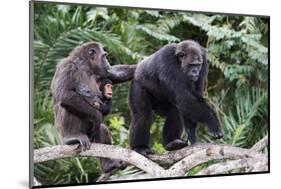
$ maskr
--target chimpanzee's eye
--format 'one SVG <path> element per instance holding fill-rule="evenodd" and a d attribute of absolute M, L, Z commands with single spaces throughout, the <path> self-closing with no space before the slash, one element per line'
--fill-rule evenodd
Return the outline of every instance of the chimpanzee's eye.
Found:
<path fill-rule="evenodd" d="M 179 56 L 179 58 L 183 58 L 187 55 L 184 53 L 180 53 Z"/>

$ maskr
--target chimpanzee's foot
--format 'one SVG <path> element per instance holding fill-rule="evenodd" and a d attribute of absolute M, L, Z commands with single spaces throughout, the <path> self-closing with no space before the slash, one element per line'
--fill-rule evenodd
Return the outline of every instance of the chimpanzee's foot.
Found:
<path fill-rule="evenodd" d="M 124 161 L 117 159 L 114 160 L 110 159 L 105 159 L 107 160 L 103 160 L 102 167 L 102 172 L 104 173 L 108 173 L 113 171 L 114 170 L 122 170 L 126 168 L 127 167 L 127 163 L 124 162 Z"/>
<path fill-rule="evenodd" d="M 166 145 L 165 144 L 165 149 L 169 151 L 177 150 L 187 146 L 188 145 L 187 142 L 181 139 L 175 139 L 175 140 L 171 142 Z"/>
<path fill-rule="evenodd" d="M 133 149 L 133 150 L 140 154 L 144 156 L 146 156 L 150 154 L 153 154 L 153 152 L 150 148 L 144 147 L 136 147 L 134 148 Z"/>

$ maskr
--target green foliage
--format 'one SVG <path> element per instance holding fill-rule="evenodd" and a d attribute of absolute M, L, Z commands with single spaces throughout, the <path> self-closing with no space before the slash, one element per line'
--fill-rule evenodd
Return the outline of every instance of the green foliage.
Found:
<path fill-rule="evenodd" d="M 224 138 L 216 142 L 231 144 L 240 147 L 248 148 L 268 133 L 268 18 L 241 16 L 207 15 L 194 13 L 128 9 L 94 7 L 96 6 L 60 5 L 35 3 L 34 28 L 34 92 L 34 149 L 59 144 L 59 139 L 54 124 L 53 106 L 50 91 L 50 83 L 54 73 L 56 65 L 62 58 L 66 57 L 73 48 L 82 43 L 93 40 L 101 43 L 109 53 L 109 61 L 113 64 L 133 64 L 137 63 L 166 44 L 180 41 L 189 38 L 197 41 L 207 49 L 209 65 L 208 87 L 205 92 L 205 96 L 218 115 L 225 134 Z M 35 165 L 35 176 L 43 184 L 66 184 L 94 182 L 100 174 L 100 169 L 95 158 L 68 158 L 68 159 L 46 162 Z M 112 133 L 114 144 L 128 148 L 128 138 L 130 118 L 127 101 L 129 82 L 114 86 L 114 93 L 112 114 L 106 117 L 104 121 L 108 126 Z M 161 131 L 165 120 L 157 115 L 151 128 L 151 143 L 154 151 L 161 154 L 166 152 L 161 143 Z M 201 123 L 198 136 L 200 142 L 211 142 L 207 129 Z M 131 166 L 122 171 L 118 171 L 117 175 L 137 175 L 143 173 L 136 168 Z M 193 175 L 207 165 L 203 164 L 193 169 L 186 175 Z"/>
<path fill-rule="evenodd" d="M 124 117 L 114 116 L 113 117 L 109 119 L 109 128 L 112 134 L 113 139 L 113 143 L 124 147 L 128 147 L 128 138 L 129 132 L 127 128 L 125 126 L 125 122 Z"/>
<path fill-rule="evenodd" d="M 69 159 L 58 160 L 36 164 L 34 167 L 34 172 L 37 178 L 41 183 L 45 185 L 54 184 L 62 184 L 75 182 L 76 183 L 82 183 L 91 181 L 96 179 L 100 173 L 98 163 L 96 159 L 90 158 L 67 158 Z M 47 146 L 58 145 L 59 143 L 59 139 L 56 131 L 52 123 L 46 123 L 46 120 L 42 119 L 40 120 L 35 120 L 34 131 L 34 147 L 35 149 Z M 49 110 L 45 111 L 47 116 Z"/>

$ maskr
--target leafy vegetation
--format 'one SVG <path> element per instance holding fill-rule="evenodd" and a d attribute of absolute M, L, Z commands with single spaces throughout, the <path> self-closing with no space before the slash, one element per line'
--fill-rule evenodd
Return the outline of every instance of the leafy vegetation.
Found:
<path fill-rule="evenodd" d="M 34 148 L 60 144 L 54 125 L 54 120 L 50 90 L 50 83 L 57 63 L 71 51 L 75 46 L 88 41 L 99 41 L 109 53 L 110 64 L 135 64 L 166 44 L 180 41 L 186 39 L 192 39 L 197 41 L 207 49 L 208 53 L 209 68 L 208 85 L 205 95 L 208 101 L 217 112 L 226 137 L 216 142 L 231 144 L 235 146 L 248 148 L 268 133 L 268 19 L 269 18 L 231 15 L 227 16 L 223 15 L 201 14 L 186 12 L 177 12 L 165 11 L 98 7 L 94 6 L 62 5 L 35 3 L 34 10 L 34 85 L 35 89 L 34 100 Z M 96 160 L 92 158 L 70 158 L 62 160 L 47 162 L 35 165 L 35 176 L 43 185 L 86 183 L 95 181 L 100 174 L 100 169 Z M 130 116 L 127 103 L 127 98 L 129 83 L 114 85 L 113 111 L 104 121 L 109 127 L 112 132 L 115 145 L 128 147 L 128 129 L 130 121 Z M 160 132 L 164 122 L 163 118 L 157 116 L 151 129 L 153 149 L 160 154 L 165 152 L 161 142 Z M 210 142 L 211 140 L 203 124 L 199 130 L 199 142 Z M 141 173 L 135 168 L 129 167 L 117 174 L 121 175 L 132 175 Z M 187 174 L 192 175 L 193 171 Z"/>

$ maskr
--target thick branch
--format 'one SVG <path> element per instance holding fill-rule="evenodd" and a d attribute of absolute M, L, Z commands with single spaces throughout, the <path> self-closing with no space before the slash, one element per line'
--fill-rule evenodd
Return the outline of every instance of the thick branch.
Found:
<path fill-rule="evenodd" d="M 120 159 L 131 164 L 132 164 L 148 173 L 150 175 L 154 175 L 161 176 L 165 174 L 165 170 L 157 164 L 143 156 L 139 154 L 134 151 L 127 149 L 111 145 L 93 143 L 91 146 L 91 149 L 80 153 L 77 152 L 77 145 L 69 146 L 66 145 L 49 147 L 44 148 L 35 150 L 34 155 L 34 163 L 44 162 L 45 161 L 59 159 L 76 156 L 85 156 L 100 157 L 114 159 Z"/>
<path fill-rule="evenodd" d="M 249 167 L 251 163 L 249 163 L 249 161 L 253 161 L 253 159 L 237 159 L 239 160 L 235 160 L 224 162 L 222 162 L 211 165 L 205 169 L 202 170 L 195 175 L 213 175 L 225 173 L 231 171 L 235 169 L 239 169 Z"/>
<path fill-rule="evenodd" d="M 168 173 L 172 176 L 179 176 L 183 175 L 189 170 L 195 167 L 200 164 L 213 160 L 235 159 L 251 158 L 255 158 L 257 160 L 261 161 L 265 161 L 266 157 L 265 157 L 261 154 L 256 152 L 252 152 L 246 149 L 239 148 L 227 145 L 221 145 L 209 144 L 207 148 L 199 150 L 188 156 L 176 163 L 169 169 L 170 173 Z"/>
<path fill-rule="evenodd" d="M 268 144 L 268 135 L 266 135 L 266 136 L 254 145 L 250 150 L 253 151 L 260 151 L 265 148 Z"/>
<path fill-rule="evenodd" d="M 262 149 L 266 146 L 268 142 L 267 136 L 250 149 L 245 149 L 223 144 L 198 144 L 186 147 L 185 148 L 162 155 L 152 155 L 145 157 L 131 150 L 115 146 L 110 145 L 93 143 L 90 150 L 79 153 L 77 149 L 77 145 L 68 146 L 66 145 L 49 147 L 38 149 L 34 151 L 34 162 L 38 163 L 50 160 L 79 156 L 83 156 L 100 157 L 114 159 L 120 159 L 128 163 L 133 165 L 146 172 L 147 173 L 142 175 L 139 177 L 150 178 L 168 177 L 183 176 L 191 169 L 203 163 L 213 160 L 231 160 L 226 162 L 221 162 L 210 166 L 204 170 L 201 171 L 197 174 L 216 174 L 241 168 L 247 168 L 246 171 L 249 172 L 264 171 L 268 170 L 268 160 L 266 156 L 259 152 Z M 99 179 L 103 180 L 107 180 L 110 176 L 105 174 Z M 157 164 L 154 162 L 156 162 L 163 166 L 171 168 L 165 169 Z"/>
<path fill-rule="evenodd" d="M 257 155 L 257 156 L 261 155 L 255 152 L 254 151 L 250 153 L 248 149 L 239 148 L 224 144 L 194 144 L 196 145 L 188 146 L 179 150 L 170 152 L 166 154 L 160 156 L 158 155 L 152 155 L 148 156 L 149 158 L 150 159 L 158 163 L 163 166 L 170 166 L 181 160 L 185 157 L 187 157 L 200 151 L 210 149 L 216 148 L 217 149 L 225 149 L 230 151 L 231 152 L 235 151 L 236 157 L 229 158 L 231 159 L 235 159 L 244 157 L 245 155 L 249 155 L 251 154 L 252 156 Z M 202 159 L 202 156 L 201 158 L 199 154 L 200 159 Z M 206 155 L 203 156 L 206 157 Z"/>

